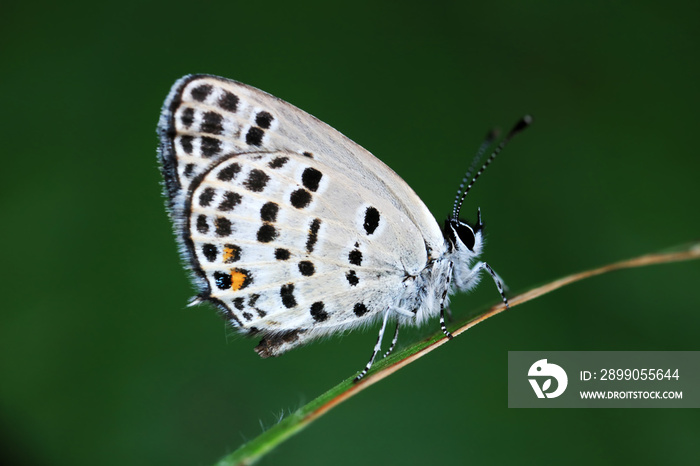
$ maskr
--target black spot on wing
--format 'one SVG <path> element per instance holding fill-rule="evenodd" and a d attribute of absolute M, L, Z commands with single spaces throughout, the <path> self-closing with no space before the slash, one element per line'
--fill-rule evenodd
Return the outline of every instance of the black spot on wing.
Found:
<path fill-rule="evenodd" d="M 218 101 L 218 105 L 223 109 L 234 113 L 237 111 L 237 107 L 239 102 L 239 98 L 235 95 L 227 91 L 225 91 L 221 96 Z"/>
<path fill-rule="evenodd" d="M 269 167 L 274 169 L 282 167 L 288 160 L 288 157 L 276 157 L 268 163 Z"/>
<path fill-rule="evenodd" d="M 278 235 L 276 228 L 272 225 L 268 223 L 264 223 L 260 228 L 257 233 L 257 240 L 262 243 L 268 243 L 274 240 Z"/>
<path fill-rule="evenodd" d="M 222 272 L 214 272 L 214 280 L 217 287 L 221 290 L 227 290 L 231 288 L 232 283 L 232 279 L 229 273 Z"/>
<path fill-rule="evenodd" d="M 367 235 L 373 234 L 379 224 L 380 220 L 380 215 L 379 211 L 375 208 L 370 206 L 366 209 L 364 218 L 364 222 L 363 226 Z"/>
<path fill-rule="evenodd" d="M 218 253 L 218 249 L 216 246 L 212 244 L 207 243 L 202 245 L 202 252 L 205 257 L 207 261 L 212 262 L 216 260 Z"/>
<path fill-rule="evenodd" d="M 354 265 L 361 266 L 363 257 L 361 251 L 357 250 L 359 249 L 354 249 L 349 253 L 348 258 L 349 262 Z"/>
<path fill-rule="evenodd" d="M 201 131 L 205 133 L 215 134 L 217 135 L 223 132 L 223 116 L 213 111 L 209 111 L 204 113 L 202 122 L 200 128 Z"/>
<path fill-rule="evenodd" d="M 302 275 L 307 276 L 312 276 L 315 272 L 315 268 L 313 263 L 309 261 L 301 261 L 298 265 L 299 270 Z"/>
<path fill-rule="evenodd" d="M 225 182 L 230 181 L 235 178 L 237 174 L 241 171 L 241 166 L 237 163 L 233 163 L 218 172 L 217 177 L 218 179 Z"/>
<path fill-rule="evenodd" d="M 313 318 L 316 322 L 322 322 L 328 320 L 328 313 L 324 309 L 324 303 L 320 301 L 312 304 L 310 308 L 310 313 Z"/>
<path fill-rule="evenodd" d="M 274 120 L 273 116 L 269 112 L 261 111 L 256 116 L 255 122 L 258 127 L 265 129 L 269 129 L 272 121 Z"/>
<path fill-rule="evenodd" d="M 290 251 L 286 249 L 281 248 L 277 248 L 275 251 L 275 258 L 278 260 L 288 260 L 290 256 Z"/>
<path fill-rule="evenodd" d="M 211 158 L 219 153 L 221 149 L 221 141 L 217 139 L 209 137 L 201 137 L 201 147 L 202 155 L 207 158 Z"/>
<path fill-rule="evenodd" d="M 194 110 L 191 108 L 187 108 L 183 110 L 181 117 L 181 122 L 185 128 L 189 128 L 192 124 L 194 121 Z"/>
<path fill-rule="evenodd" d="M 318 233 L 321 223 L 321 221 L 318 217 L 311 222 L 311 224 L 309 228 L 309 232 L 306 244 L 306 248 L 307 252 L 311 253 L 314 248 L 318 238 Z"/>
<path fill-rule="evenodd" d="M 247 179 L 243 183 L 246 188 L 254 192 L 262 192 L 270 179 L 266 173 L 258 169 L 254 169 L 250 171 Z"/>
<path fill-rule="evenodd" d="M 212 90 L 212 86 L 207 84 L 203 84 L 191 90 L 192 98 L 197 101 L 202 102 L 208 97 Z"/>
<path fill-rule="evenodd" d="M 346 278 L 348 282 L 351 286 L 355 286 L 359 283 L 359 279 L 356 274 L 355 270 L 351 270 L 347 273 L 346 274 Z"/>
<path fill-rule="evenodd" d="M 207 221 L 207 217 L 202 214 L 197 217 L 196 226 L 196 228 L 199 233 L 206 234 L 209 230 L 209 226 Z"/>
<path fill-rule="evenodd" d="M 234 207 L 240 204 L 242 200 L 242 196 L 238 193 L 226 191 L 223 196 L 222 200 L 218 207 L 218 211 L 228 212 L 233 211 Z"/>
<path fill-rule="evenodd" d="M 185 135 L 180 137 L 180 144 L 183 150 L 186 154 L 192 154 L 193 150 L 193 136 Z"/>
<path fill-rule="evenodd" d="M 293 293 L 294 293 L 294 283 L 290 283 L 281 286 L 280 293 L 283 305 L 288 308 L 296 307 L 297 303 Z"/>
<path fill-rule="evenodd" d="M 322 177 L 322 173 L 318 170 L 311 167 L 307 167 L 302 174 L 302 184 L 308 189 L 313 192 L 316 192 L 319 186 L 320 181 Z"/>
<path fill-rule="evenodd" d="M 258 146 L 262 146 L 262 141 L 264 134 L 264 130 L 258 127 L 254 126 L 247 131 L 246 137 L 246 143 L 249 145 Z"/>
<path fill-rule="evenodd" d="M 222 237 L 229 236 L 232 231 L 232 225 L 230 220 L 224 217 L 217 217 L 215 221 L 216 236 Z"/>
<path fill-rule="evenodd" d="M 312 196 L 307 190 L 303 189 L 298 189 L 291 193 L 290 197 L 290 201 L 292 205 L 298 209 L 301 209 L 306 207 L 310 204 Z"/>
<path fill-rule="evenodd" d="M 354 307 L 353 312 L 359 317 L 363 316 L 365 314 L 369 311 L 367 307 L 366 307 L 364 303 L 356 303 Z"/>
<path fill-rule="evenodd" d="M 201 193 L 199 197 L 199 202 L 200 206 L 205 207 L 209 206 L 211 203 L 215 194 L 215 190 L 210 187 L 206 187 Z"/>
<path fill-rule="evenodd" d="M 261 220 L 268 222 L 276 222 L 279 208 L 278 204 L 272 202 L 268 202 L 263 205 L 260 211 Z"/>

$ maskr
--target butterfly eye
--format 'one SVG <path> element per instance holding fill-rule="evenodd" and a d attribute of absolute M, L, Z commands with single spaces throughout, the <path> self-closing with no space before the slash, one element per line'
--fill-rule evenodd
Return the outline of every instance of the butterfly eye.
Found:
<path fill-rule="evenodd" d="M 474 232 L 470 226 L 464 223 L 460 222 L 457 226 L 456 230 L 459 237 L 462 242 L 467 246 L 469 250 L 473 250 L 475 243 L 475 236 Z"/>

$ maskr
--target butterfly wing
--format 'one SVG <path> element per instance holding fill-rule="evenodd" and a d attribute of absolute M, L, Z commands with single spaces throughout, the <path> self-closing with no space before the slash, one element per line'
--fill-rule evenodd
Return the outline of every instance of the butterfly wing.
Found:
<path fill-rule="evenodd" d="M 212 301 L 225 311 L 234 325 L 252 334 L 260 333 L 266 337 L 257 349 L 262 356 L 276 355 L 318 336 L 369 321 L 400 300 L 404 277 L 420 272 L 432 251 L 441 252 L 444 243 L 439 227 L 421 200 L 399 176 L 367 151 L 312 116 L 283 101 L 254 88 L 230 80 L 209 76 L 188 76 L 177 81 L 166 101 L 159 125 L 161 143 L 159 151 L 171 213 L 180 243 L 200 290 L 200 297 Z"/>

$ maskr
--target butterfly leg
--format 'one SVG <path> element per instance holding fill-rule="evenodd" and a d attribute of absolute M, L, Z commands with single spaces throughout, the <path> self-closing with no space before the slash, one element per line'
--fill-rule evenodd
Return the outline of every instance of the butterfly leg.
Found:
<path fill-rule="evenodd" d="M 444 307 L 441 307 L 440 316 L 440 324 L 442 332 L 443 332 L 448 339 L 452 339 L 453 335 L 447 330 L 445 322 L 445 318 Z"/>
<path fill-rule="evenodd" d="M 391 354 L 396 344 L 398 339 L 399 329 L 399 323 L 397 320 L 396 326 L 395 333 L 390 346 L 386 353 L 385 353 L 383 357 L 385 358 Z"/>
<path fill-rule="evenodd" d="M 483 262 L 479 262 L 473 269 L 472 273 L 470 274 L 470 278 L 478 275 L 481 271 L 485 269 L 491 276 L 493 280 L 496 285 L 499 292 L 506 307 L 509 308 L 509 303 L 505 295 L 505 287 L 501 278 L 496 273 L 487 263 Z"/>
<path fill-rule="evenodd" d="M 447 330 L 445 323 L 445 303 L 450 286 L 452 275 L 453 264 L 451 261 L 448 269 L 446 285 L 441 298 L 440 305 L 440 325 L 442 331 L 448 339 L 452 339 L 453 335 Z"/>
<path fill-rule="evenodd" d="M 391 310 L 387 310 L 384 315 L 383 323 L 382 324 L 375 347 L 374 347 L 372 355 L 369 361 L 363 370 L 354 380 L 355 383 L 362 379 L 365 376 L 372 366 L 375 359 L 380 350 L 384 332 L 386 327 L 390 311 Z"/>
<path fill-rule="evenodd" d="M 509 288 L 505 282 L 492 268 L 489 272 L 497 283 L 500 282 L 504 293 L 509 291 Z"/>

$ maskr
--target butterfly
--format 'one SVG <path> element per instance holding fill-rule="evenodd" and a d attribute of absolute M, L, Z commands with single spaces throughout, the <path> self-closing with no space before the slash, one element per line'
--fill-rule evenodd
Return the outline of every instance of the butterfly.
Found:
<path fill-rule="evenodd" d="M 317 338 L 381 321 L 380 333 L 369 362 L 354 380 L 359 380 L 369 371 L 379 351 L 389 320 L 397 324 L 387 356 L 395 347 L 400 326 L 419 325 L 439 314 L 442 331 L 449 337 L 444 315 L 450 293 L 473 289 L 484 271 L 492 277 L 507 306 L 503 282 L 487 263 L 478 260 L 484 242 L 480 209 L 473 224 L 459 217 L 463 201 L 474 182 L 513 136 L 531 123 L 529 115 L 520 120 L 476 172 L 483 155 L 497 135 L 491 132 L 478 152 L 457 193 L 452 212 L 441 227 L 415 192 L 387 165 L 331 127 L 285 101 L 250 86 L 224 78 L 208 75 L 188 75 L 175 82 L 164 104 L 158 126 L 160 162 L 168 208 L 182 256 L 200 293 L 189 304 L 208 302 L 219 308 L 225 317 L 240 333 L 263 338 L 254 350 L 263 358 L 277 356 Z"/>

